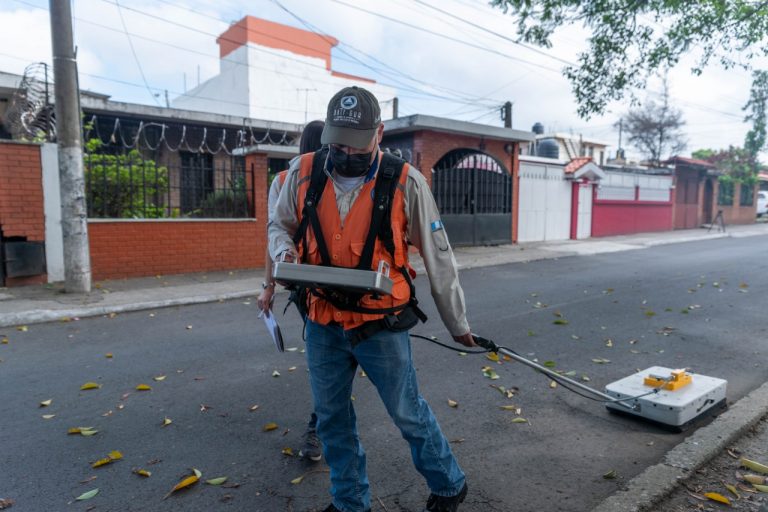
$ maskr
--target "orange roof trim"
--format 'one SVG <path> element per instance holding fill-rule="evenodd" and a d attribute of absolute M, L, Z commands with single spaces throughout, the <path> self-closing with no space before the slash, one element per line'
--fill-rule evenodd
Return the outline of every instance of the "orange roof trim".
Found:
<path fill-rule="evenodd" d="M 250 16 L 246 16 L 231 26 L 216 39 L 220 47 L 220 59 L 242 46 L 251 43 L 272 48 L 289 51 L 293 53 L 325 60 L 327 70 L 331 70 L 331 49 L 340 43 L 333 37 Z"/>
<path fill-rule="evenodd" d="M 565 174 L 573 174 L 585 165 L 592 161 L 594 159 L 591 157 L 578 157 L 573 159 L 568 163 L 564 169 Z"/>

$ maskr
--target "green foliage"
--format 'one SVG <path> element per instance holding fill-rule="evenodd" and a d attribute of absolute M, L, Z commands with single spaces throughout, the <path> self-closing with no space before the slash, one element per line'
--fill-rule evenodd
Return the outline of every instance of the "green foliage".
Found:
<path fill-rule="evenodd" d="M 699 75 L 712 59 L 728 68 L 738 66 L 747 68 L 751 61 L 768 54 L 768 2 L 741 0 L 704 0 L 695 2 L 674 0 L 619 0 L 608 2 L 601 0 L 491 0 L 491 4 L 517 17 L 517 34 L 520 40 L 549 48 L 553 32 L 562 26 L 577 25 L 591 31 L 588 50 L 578 56 L 578 63 L 565 68 L 578 104 L 578 114 L 585 118 L 604 113 L 609 102 L 623 98 L 626 93 L 644 89 L 649 77 L 658 72 L 675 66 L 682 56 L 695 50 L 698 60 L 692 72 Z"/>
<path fill-rule="evenodd" d="M 720 150 L 705 160 L 715 165 L 718 169 L 726 174 L 718 179 L 721 183 L 728 182 L 738 182 L 747 185 L 754 185 L 757 181 L 757 176 L 753 169 L 753 159 L 749 152 L 743 148 L 731 146 L 726 150 Z"/>
<path fill-rule="evenodd" d="M 132 150 L 126 154 L 113 155 L 103 153 L 103 143 L 97 138 L 87 140 L 85 147 L 85 172 L 87 187 L 89 215 L 104 218 L 159 218 L 169 216 L 163 202 L 169 191 L 168 167 L 158 165 L 152 160 L 143 158 L 139 151 Z M 170 212 L 170 216 L 177 216 L 179 212 Z"/>
<path fill-rule="evenodd" d="M 718 205 L 724 206 L 728 206 L 733 205 L 734 189 L 734 180 L 730 176 L 724 175 L 719 178 L 718 197 Z"/>
<path fill-rule="evenodd" d="M 692 152 L 692 158 L 701 160 L 710 161 L 708 160 L 718 152 L 713 149 L 707 149 L 702 149 L 696 150 Z"/>
<path fill-rule="evenodd" d="M 766 114 L 768 98 L 768 71 L 755 71 L 753 74 L 753 81 L 748 102 L 743 109 L 749 112 L 744 121 L 752 121 L 753 125 L 751 130 L 746 134 L 744 146 L 746 150 L 752 158 L 753 170 L 755 174 L 759 171 L 759 164 L 757 160 L 758 153 L 765 147 L 766 141 Z"/>

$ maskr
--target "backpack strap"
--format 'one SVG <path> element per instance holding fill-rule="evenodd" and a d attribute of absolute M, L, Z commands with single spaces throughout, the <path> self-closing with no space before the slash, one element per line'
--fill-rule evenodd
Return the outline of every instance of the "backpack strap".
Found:
<path fill-rule="evenodd" d="M 307 240 L 306 235 L 308 227 L 311 227 L 318 245 L 318 250 L 320 254 L 321 260 L 323 266 L 331 266 L 330 257 L 322 230 L 321 224 L 317 212 L 317 206 L 321 198 L 327 182 L 328 177 L 325 171 L 325 163 L 327 155 L 327 150 L 323 149 L 314 152 L 310 181 L 307 192 L 305 195 L 301 221 L 293 237 L 294 245 L 301 241 L 306 256 L 307 252 Z"/>

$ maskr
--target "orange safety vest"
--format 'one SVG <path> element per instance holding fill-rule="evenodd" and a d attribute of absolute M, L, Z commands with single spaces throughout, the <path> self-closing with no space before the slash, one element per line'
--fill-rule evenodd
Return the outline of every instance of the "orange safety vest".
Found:
<path fill-rule="evenodd" d="M 320 201 L 316 207 L 332 266 L 354 268 L 359 264 L 372 218 L 375 178 L 365 183 L 351 207 L 342 226 L 332 180 L 327 180 Z M 416 274 L 408 263 L 407 230 L 407 219 L 405 213 L 404 191 L 409 165 L 404 164 L 391 204 L 391 224 L 395 249 L 393 258 L 377 236 L 373 253 L 372 270 L 377 269 L 380 261 L 385 261 L 390 267 L 390 278 L 393 282 L 392 295 L 375 297 L 369 294 L 362 297 L 359 306 L 368 309 L 382 309 L 402 306 L 409 302 L 411 295 L 411 285 L 400 270 L 405 269 L 413 279 Z M 339 309 L 320 297 L 310 294 L 309 317 L 314 322 L 325 325 L 335 322 L 341 324 L 345 330 L 356 328 L 367 322 L 381 319 L 387 315 L 374 313 L 363 313 Z M 297 192 L 297 216 L 300 224 L 302 219 L 304 200 L 310 185 L 314 153 L 301 155 Z M 308 226 L 306 230 L 307 254 L 304 254 L 304 243 L 296 244 L 302 263 L 317 265 L 322 264 L 314 231 Z"/>

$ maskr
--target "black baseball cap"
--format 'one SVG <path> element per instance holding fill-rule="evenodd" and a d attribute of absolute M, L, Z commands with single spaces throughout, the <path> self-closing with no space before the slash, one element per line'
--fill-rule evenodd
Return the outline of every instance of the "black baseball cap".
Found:
<path fill-rule="evenodd" d="M 344 88 L 333 96 L 329 103 L 325 125 L 321 137 L 322 144 L 338 144 L 361 149 L 368 146 L 381 122 L 381 111 L 376 97 L 369 91 L 358 86 Z"/>

